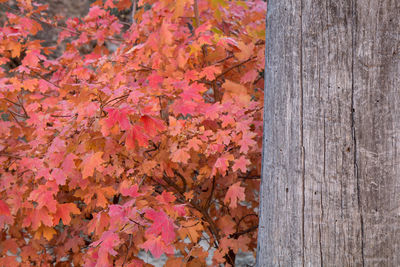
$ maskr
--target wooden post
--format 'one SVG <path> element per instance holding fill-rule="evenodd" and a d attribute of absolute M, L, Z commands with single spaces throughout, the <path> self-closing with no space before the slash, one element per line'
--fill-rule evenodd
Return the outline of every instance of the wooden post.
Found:
<path fill-rule="evenodd" d="M 265 102 L 263 164 L 260 206 L 260 218 L 257 263 L 259 267 L 270 266 L 400 266 L 400 55 L 400 0 L 348 0 L 326 1 L 304 0 L 268 0 L 266 39 Z"/>

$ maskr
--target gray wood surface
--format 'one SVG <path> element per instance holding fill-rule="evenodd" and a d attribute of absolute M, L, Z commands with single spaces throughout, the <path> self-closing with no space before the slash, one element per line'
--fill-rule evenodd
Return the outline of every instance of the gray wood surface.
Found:
<path fill-rule="evenodd" d="M 338 0 L 334 1 L 296 0 L 268 0 L 267 22 L 263 167 L 260 207 L 260 220 L 257 259 L 257 266 L 400 266 L 400 157 L 398 149 L 400 134 L 400 66 L 399 62 L 400 30 L 400 0 Z"/>

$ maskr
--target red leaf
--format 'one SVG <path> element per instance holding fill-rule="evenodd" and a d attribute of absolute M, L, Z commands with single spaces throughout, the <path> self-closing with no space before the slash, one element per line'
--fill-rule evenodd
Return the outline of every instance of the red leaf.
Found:
<path fill-rule="evenodd" d="M 97 152 L 95 153 L 90 155 L 86 157 L 86 158 L 81 164 L 82 167 L 83 165 L 82 172 L 82 178 L 84 179 L 90 176 L 93 176 L 94 172 L 94 170 L 100 166 L 104 161 L 102 158 L 103 152 Z"/>
<path fill-rule="evenodd" d="M 247 170 L 247 165 L 250 165 L 251 163 L 245 156 L 241 156 L 238 160 L 235 160 L 235 163 L 232 168 L 234 170 L 232 171 L 237 171 L 239 168 L 244 174 Z"/>
<path fill-rule="evenodd" d="M 96 18 L 102 16 L 106 13 L 105 10 L 102 9 L 98 6 L 95 6 L 91 7 L 87 16 L 86 15 L 86 19 L 91 19 Z"/>
<path fill-rule="evenodd" d="M 225 154 L 218 158 L 215 163 L 212 171 L 212 175 L 216 175 L 217 170 L 220 174 L 225 175 L 227 170 L 229 166 L 229 161 L 233 161 L 234 158 L 232 154 Z"/>
<path fill-rule="evenodd" d="M 243 201 L 245 200 L 245 192 L 244 194 L 245 188 L 240 186 L 240 182 L 238 182 L 229 187 L 225 197 L 224 202 L 226 205 L 229 201 L 230 203 L 229 207 L 232 208 L 236 208 L 237 206 L 237 202 L 238 200 Z"/>
<path fill-rule="evenodd" d="M 172 246 L 168 246 L 162 241 L 160 236 L 158 237 L 153 237 L 149 239 L 144 243 L 140 246 L 142 248 L 148 251 L 150 251 L 155 258 L 159 258 L 163 253 L 169 254 L 173 254 L 174 252 L 174 250 Z"/>
<path fill-rule="evenodd" d="M 174 162 L 187 164 L 188 160 L 190 157 L 189 153 L 187 153 L 185 148 L 181 149 L 179 149 L 172 153 L 171 160 Z"/>
<path fill-rule="evenodd" d="M 146 230 L 146 234 L 157 236 L 161 234 L 163 241 L 167 244 L 168 244 L 175 240 L 175 234 L 173 221 L 162 211 L 157 212 L 152 209 L 148 209 L 145 214 L 145 217 L 153 221 L 153 223 L 150 228 Z"/>
<path fill-rule="evenodd" d="M 145 133 L 145 131 L 143 127 L 138 125 L 134 125 L 128 132 L 127 134 L 126 141 L 126 145 L 128 149 L 132 149 L 136 147 L 136 145 L 135 140 L 139 146 L 144 147 L 146 147 L 150 144 L 148 143 L 149 139 L 148 137 Z"/>
<path fill-rule="evenodd" d="M 244 74 L 241 79 L 240 82 L 244 84 L 249 82 L 253 82 L 258 76 L 259 75 L 257 71 L 255 69 L 251 69 L 251 70 Z"/>
<path fill-rule="evenodd" d="M 119 192 L 124 196 L 129 196 L 133 198 L 135 198 L 141 195 L 141 194 L 138 193 L 138 185 L 134 185 L 132 186 L 130 182 L 126 180 L 122 180 L 124 181 L 120 184 Z"/>
<path fill-rule="evenodd" d="M 70 214 L 80 214 L 80 211 L 74 203 L 67 203 L 63 204 L 58 204 L 56 213 L 55 213 L 53 218 L 53 222 L 55 225 L 58 224 L 60 219 L 61 219 L 64 225 L 69 225 L 71 220 L 71 218 Z"/>
<path fill-rule="evenodd" d="M 143 115 L 140 120 L 144 125 L 144 130 L 151 136 L 153 136 L 157 134 L 157 132 L 162 131 L 166 128 L 165 127 L 163 123 L 163 121 L 151 117 L 146 115 Z"/>
<path fill-rule="evenodd" d="M 55 180 L 58 185 L 65 185 L 66 183 L 66 179 L 67 179 L 66 175 L 63 170 L 59 169 L 60 168 L 56 168 L 52 171 L 51 175 Z"/>
<path fill-rule="evenodd" d="M 219 68 L 215 66 L 208 66 L 203 69 L 200 75 L 201 78 L 205 76 L 207 80 L 209 80 L 211 81 L 215 79 L 215 75 L 217 75 L 222 72 L 221 71 L 220 68 Z"/>
<path fill-rule="evenodd" d="M 108 258 L 110 254 L 114 256 L 117 255 L 117 251 L 113 250 L 115 246 L 119 245 L 120 241 L 118 234 L 117 234 L 112 231 L 105 231 L 99 240 L 91 244 L 92 247 L 96 247 L 99 246 L 98 257 L 96 266 L 110 266 L 110 263 Z"/>
<path fill-rule="evenodd" d="M 129 129 L 131 125 L 128 119 L 128 115 L 131 111 L 130 109 L 126 108 L 119 109 L 111 108 L 105 108 L 104 110 L 108 112 L 108 117 L 105 121 L 106 124 L 108 128 L 111 128 L 118 122 L 121 129 L 123 130 L 127 130 Z"/>
<path fill-rule="evenodd" d="M 8 206 L 4 201 L 0 200 L 0 215 L 3 215 L 10 216 L 11 214 Z"/>
<path fill-rule="evenodd" d="M 237 143 L 241 146 L 240 148 L 240 152 L 246 154 L 248 153 L 249 149 L 257 144 L 252 138 L 256 136 L 256 134 L 252 132 L 246 131 L 244 133 L 243 131 L 242 139 Z"/>
<path fill-rule="evenodd" d="M 157 196 L 156 198 L 159 202 L 163 204 L 167 204 L 167 205 L 172 202 L 176 200 L 176 197 L 172 194 L 174 193 L 163 191 L 162 194 Z"/>

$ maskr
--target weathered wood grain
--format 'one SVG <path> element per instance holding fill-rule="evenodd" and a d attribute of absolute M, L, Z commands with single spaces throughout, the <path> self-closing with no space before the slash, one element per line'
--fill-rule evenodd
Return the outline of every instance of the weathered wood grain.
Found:
<path fill-rule="evenodd" d="M 339 0 L 335 1 L 293 0 L 270 0 L 268 4 L 266 49 L 264 138 L 259 237 L 257 261 L 258 266 L 400 266 L 400 156 L 397 148 L 400 136 L 400 64 L 399 60 L 400 32 L 400 0 Z"/>

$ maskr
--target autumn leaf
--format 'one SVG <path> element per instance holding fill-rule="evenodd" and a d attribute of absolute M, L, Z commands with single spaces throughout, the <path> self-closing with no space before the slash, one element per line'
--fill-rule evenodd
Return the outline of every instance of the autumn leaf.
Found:
<path fill-rule="evenodd" d="M 53 236 L 57 234 L 56 230 L 54 228 L 50 227 L 43 226 L 42 229 L 43 236 L 49 241 L 53 238 Z"/>
<path fill-rule="evenodd" d="M 148 209 L 145 214 L 145 217 L 153 221 L 153 224 L 146 230 L 146 234 L 151 235 L 157 236 L 161 234 L 162 238 L 163 241 L 167 244 L 168 244 L 175 240 L 175 233 L 174 228 L 175 228 L 174 224 L 170 218 L 162 211 L 155 211 L 152 209 Z"/>
<path fill-rule="evenodd" d="M 117 251 L 113 250 L 115 246 L 119 245 L 120 241 L 118 234 L 117 234 L 112 231 L 105 231 L 102 235 L 100 239 L 97 241 L 92 243 L 91 246 L 94 247 L 99 246 L 97 264 L 99 266 L 108 266 L 110 265 L 109 260 L 109 255 L 113 255 L 113 256 L 117 255 Z"/>
<path fill-rule="evenodd" d="M 232 166 L 232 170 L 235 171 L 237 171 L 239 169 L 244 173 L 248 172 L 247 171 L 247 166 L 251 164 L 250 160 L 248 160 L 245 156 L 241 156 L 239 159 L 235 160 L 235 164 Z"/>
<path fill-rule="evenodd" d="M 216 75 L 220 74 L 221 72 L 220 68 L 219 68 L 215 66 L 210 66 L 203 68 L 203 69 L 200 75 L 201 79 L 202 77 L 206 77 L 207 80 L 211 80 L 211 81 L 215 79 Z"/>
<path fill-rule="evenodd" d="M 102 158 L 103 152 L 96 152 L 86 157 L 84 161 L 81 163 L 82 171 L 82 178 L 84 179 L 88 177 L 93 176 L 94 172 L 94 170 L 100 166 L 104 161 Z"/>
<path fill-rule="evenodd" d="M 199 221 L 190 220 L 188 221 L 184 221 L 181 223 L 181 227 L 179 231 L 179 235 L 181 236 L 181 239 L 186 239 L 184 238 L 189 237 L 192 242 L 197 243 L 200 238 L 202 234 L 201 234 L 204 229 L 202 225 Z"/>
<path fill-rule="evenodd" d="M 225 175 L 227 171 L 229 166 L 229 162 L 234 160 L 234 158 L 232 154 L 226 153 L 217 159 L 215 163 L 213 168 L 212 175 L 216 175 L 217 170 L 220 174 Z"/>
<path fill-rule="evenodd" d="M 229 80 L 226 80 L 222 87 L 226 90 L 225 91 L 222 102 L 226 102 L 230 100 L 239 100 L 240 105 L 245 105 L 249 102 L 251 98 L 247 91 L 247 88 L 240 84 L 233 82 Z"/>
<path fill-rule="evenodd" d="M 173 41 L 173 37 L 172 33 L 168 30 L 169 25 L 168 23 L 164 21 L 162 24 L 160 31 L 160 37 L 163 42 L 168 45 L 171 45 Z"/>
<path fill-rule="evenodd" d="M 252 82 L 259 76 L 259 74 L 256 69 L 251 69 L 251 70 L 244 74 L 241 78 L 240 82 L 243 84 L 247 83 Z"/>
<path fill-rule="evenodd" d="M 188 161 L 190 157 L 189 153 L 186 152 L 186 149 L 178 149 L 172 154 L 171 159 L 174 162 L 187 164 Z"/>
<path fill-rule="evenodd" d="M 230 202 L 229 207 L 232 208 L 236 208 L 237 206 L 237 201 L 244 201 L 245 199 L 245 194 L 244 192 L 245 190 L 246 189 L 240 186 L 241 182 L 238 182 L 230 186 L 225 196 L 224 203 L 226 204 Z"/>
<path fill-rule="evenodd" d="M 56 168 L 52 171 L 51 175 L 55 180 L 58 185 L 65 185 L 67 177 L 63 170 L 59 169 L 60 168 Z"/>
<path fill-rule="evenodd" d="M 150 251 L 155 258 L 159 258 L 163 253 L 169 254 L 173 254 L 174 252 L 173 246 L 167 245 L 161 240 L 161 236 L 155 237 L 151 236 L 145 243 L 141 244 L 141 246 L 140 247 L 148 251 Z"/>
<path fill-rule="evenodd" d="M 234 53 L 236 54 L 234 55 L 241 61 L 245 60 L 249 58 L 253 55 L 254 48 L 254 44 L 245 44 L 244 42 L 240 41 L 238 43 L 238 48 L 242 51 Z"/>
<path fill-rule="evenodd" d="M 132 149 L 136 148 L 137 144 L 140 147 L 147 147 L 149 144 L 149 138 L 145 131 L 143 127 L 139 125 L 135 125 L 130 128 L 130 129 L 127 134 L 126 141 L 126 145 L 128 149 Z"/>
<path fill-rule="evenodd" d="M 133 198 L 135 198 L 141 195 L 141 194 L 138 193 L 138 189 L 139 189 L 138 185 L 132 185 L 129 181 L 125 180 L 120 184 L 119 190 L 120 192 L 123 196 L 129 196 Z"/>
<path fill-rule="evenodd" d="M 8 206 L 4 201 L 0 200 L 0 215 L 3 215 L 10 216 L 11 214 Z"/>
<path fill-rule="evenodd" d="M 255 136 L 255 134 L 251 132 L 247 131 L 244 131 L 241 139 L 238 143 L 240 146 L 240 152 L 245 154 L 248 153 L 249 149 L 257 144 L 253 139 Z"/>
<path fill-rule="evenodd" d="M 157 119 L 146 115 L 141 117 L 140 121 L 143 123 L 145 132 L 151 136 L 153 136 L 157 134 L 157 132 L 163 131 L 165 128 L 165 127 L 162 121 L 158 119 Z"/>
<path fill-rule="evenodd" d="M 61 219 L 64 225 L 69 225 L 71 221 L 71 217 L 70 214 L 80 214 L 80 210 L 77 208 L 76 204 L 72 203 L 66 203 L 64 204 L 58 204 L 56 213 L 53 216 L 53 221 L 55 225 L 58 224 L 59 220 Z"/>

